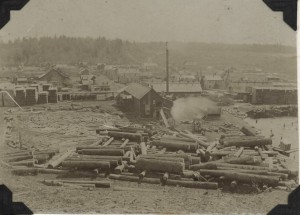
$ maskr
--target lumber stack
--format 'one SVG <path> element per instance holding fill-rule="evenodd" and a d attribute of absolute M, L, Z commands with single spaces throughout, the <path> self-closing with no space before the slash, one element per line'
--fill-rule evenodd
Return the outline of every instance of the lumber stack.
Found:
<path fill-rule="evenodd" d="M 26 88 L 26 105 L 36 105 L 37 103 L 37 96 L 38 98 L 37 89 L 34 87 L 29 87 L 31 88 Z"/>
<path fill-rule="evenodd" d="M 27 105 L 26 104 L 26 92 L 24 88 L 19 88 L 15 90 L 15 95 L 16 95 L 15 99 L 17 103 L 21 106 Z"/>
<path fill-rule="evenodd" d="M 58 101 L 58 99 L 57 88 L 53 87 L 50 87 L 48 90 L 49 94 L 48 95 L 48 102 L 51 103 L 57 103 Z"/>
<path fill-rule="evenodd" d="M 48 94 L 50 94 L 46 91 L 41 91 L 43 92 L 39 92 L 38 95 L 38 104 L 47 104 L 48 102 Z"/>

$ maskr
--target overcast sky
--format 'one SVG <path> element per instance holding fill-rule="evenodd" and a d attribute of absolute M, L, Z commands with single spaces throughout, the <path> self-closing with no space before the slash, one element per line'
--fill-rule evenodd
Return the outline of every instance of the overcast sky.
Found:
<path fill-rule="evenodd" d="M 31 0 L 21 11 L 16 11 L 11 13 L 11 20 L 0 32 L 0 40 L 14 39 L 18 37 L 33 37 L 61 35 L 82 37 L 87 36 L 95 37 L 102 36 L 113 39 L 118 38 L 137 41 L 186 41 L 228 43 L 259 43 L 280 44 L 296 46 L 296 33 L 282 21 L 282 12 L 272 12 L 261 0 Z"/>

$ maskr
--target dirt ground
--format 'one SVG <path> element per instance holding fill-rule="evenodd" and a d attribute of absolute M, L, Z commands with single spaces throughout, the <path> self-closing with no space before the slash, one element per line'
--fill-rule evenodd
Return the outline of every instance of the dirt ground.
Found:
<path fill-rule="evenodd" d="M 249 194 L 232 193 L 221 190 L 194 189 L 178 187 L 163 187 L 158 185 L 140 184 L 130 182 L 112 181 L 112 188 L 98 188 L 91 190 L 84 188 L 56 187 L 43 185 L 41 181 L 45 179 L 55 179 L 56 175 L 19 176 L 11 175 L 9 167 L 1 162 L 0 167 L 0 182 L 8 186 L 13 192 L 13 201 L 23 201 L 35 213 L 170 213 L 174 214 L 185 213 L 220 213 L 224 214 L 241 213 L 265 213 L 271 210 L 276 204 L 287 204 L 288 191 L 278 190 Z M 21 136 L 22 140 L 26 145 L 38 148 L 58 148 L 62 150 L 79 144 L 83 141 L 92 141 L 96 139 L 95 128 L 104 124 L 108 126 L 113 123 L 129 124 L 131 122 L 112 106 L 110 102 L 86 102 L 84 103 L 60 103 L 48 106 L 46 111 L 44 106 L 36 106 L 31 111 L 11 113 L 17 121 L 18 128 L 22 129 Z M 0 108 L 0 129 L 1 133 L 0 144 L 0 150 L 1 156 L 6 153 L 15 150 L 8 147 L 4 141 L 5 135 L 4 113 L 8 108 Z M 114 186 L 123 187 L 137 187 L 151 189 L 147 192 L 133 191 L 113 191 Z M 224 114 L 222 123 L 227 122 L 243 123 L 240 119 Z"/>

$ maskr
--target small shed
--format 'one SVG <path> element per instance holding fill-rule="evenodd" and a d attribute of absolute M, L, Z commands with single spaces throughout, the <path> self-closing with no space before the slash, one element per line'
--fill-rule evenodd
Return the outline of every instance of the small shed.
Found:
<path fill-rule="evenodd" d="M 120 91 L 116 97 L 117 104 L 124 110 L 133 112 L 137 113 L 138 116 L 143 117 L 151 117 L 158 118 L 160 114 L 159 111 L 164 107 L 171 108 L 169 103 L 162 97 L 152 88 L 148 86 L 136 83 L 131 83 L 126 87 L 120 90 Z"/>

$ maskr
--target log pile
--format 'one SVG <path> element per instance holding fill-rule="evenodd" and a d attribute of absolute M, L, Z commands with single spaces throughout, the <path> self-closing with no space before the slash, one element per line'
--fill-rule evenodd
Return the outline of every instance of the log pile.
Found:
<path fill-rule="evenodd" d="M 111 180 L 120 180 L 141 183 L 160 184 L 164 186 L 178 186 L 199 189 L 218 189 L 226 186 L 235 187 L 245 184 L 261 188 L 266 187 L 288 187 L 297 176 L 298 172 L 287 169 L 278 153 L 272 149 L 272 140 L 255 134 L 251 129 L 243 127 L 241 131 L 247 135 L 222 136 L 219 140 L 210 142 L 203 136 L 193 134 L 187 131 L 173 130 L 163 133 L 157 133 L 144 128 L 125 127 L 127 128 L 116 127 L 107 129 L 96 129 L 99 139 L 92 143 L 82 144 L 69 151 L 60 154 L 50 159 L 55 153 L 22 151 L 6 158 L 13 165 L 24 165 L 30 168 L 14 169 L 13 174 L 21 175 L 32 174 L 42 174 L 46 173 L 72 176 L 76 174 L 92 178 L 107 177 Z M 93 180 L 92 182 L 82 181 L 77 182 L 78 186 L 100 186 L 109 187 L 110 182 L 104 181 L 98 184 Z M 64 186 L 70 182 L 63 181 L 46 181 L 45 184 L 53 186 Z M 34 164 L 35 160 L 47 163 L 43 168 L 36 168 Z"/>

